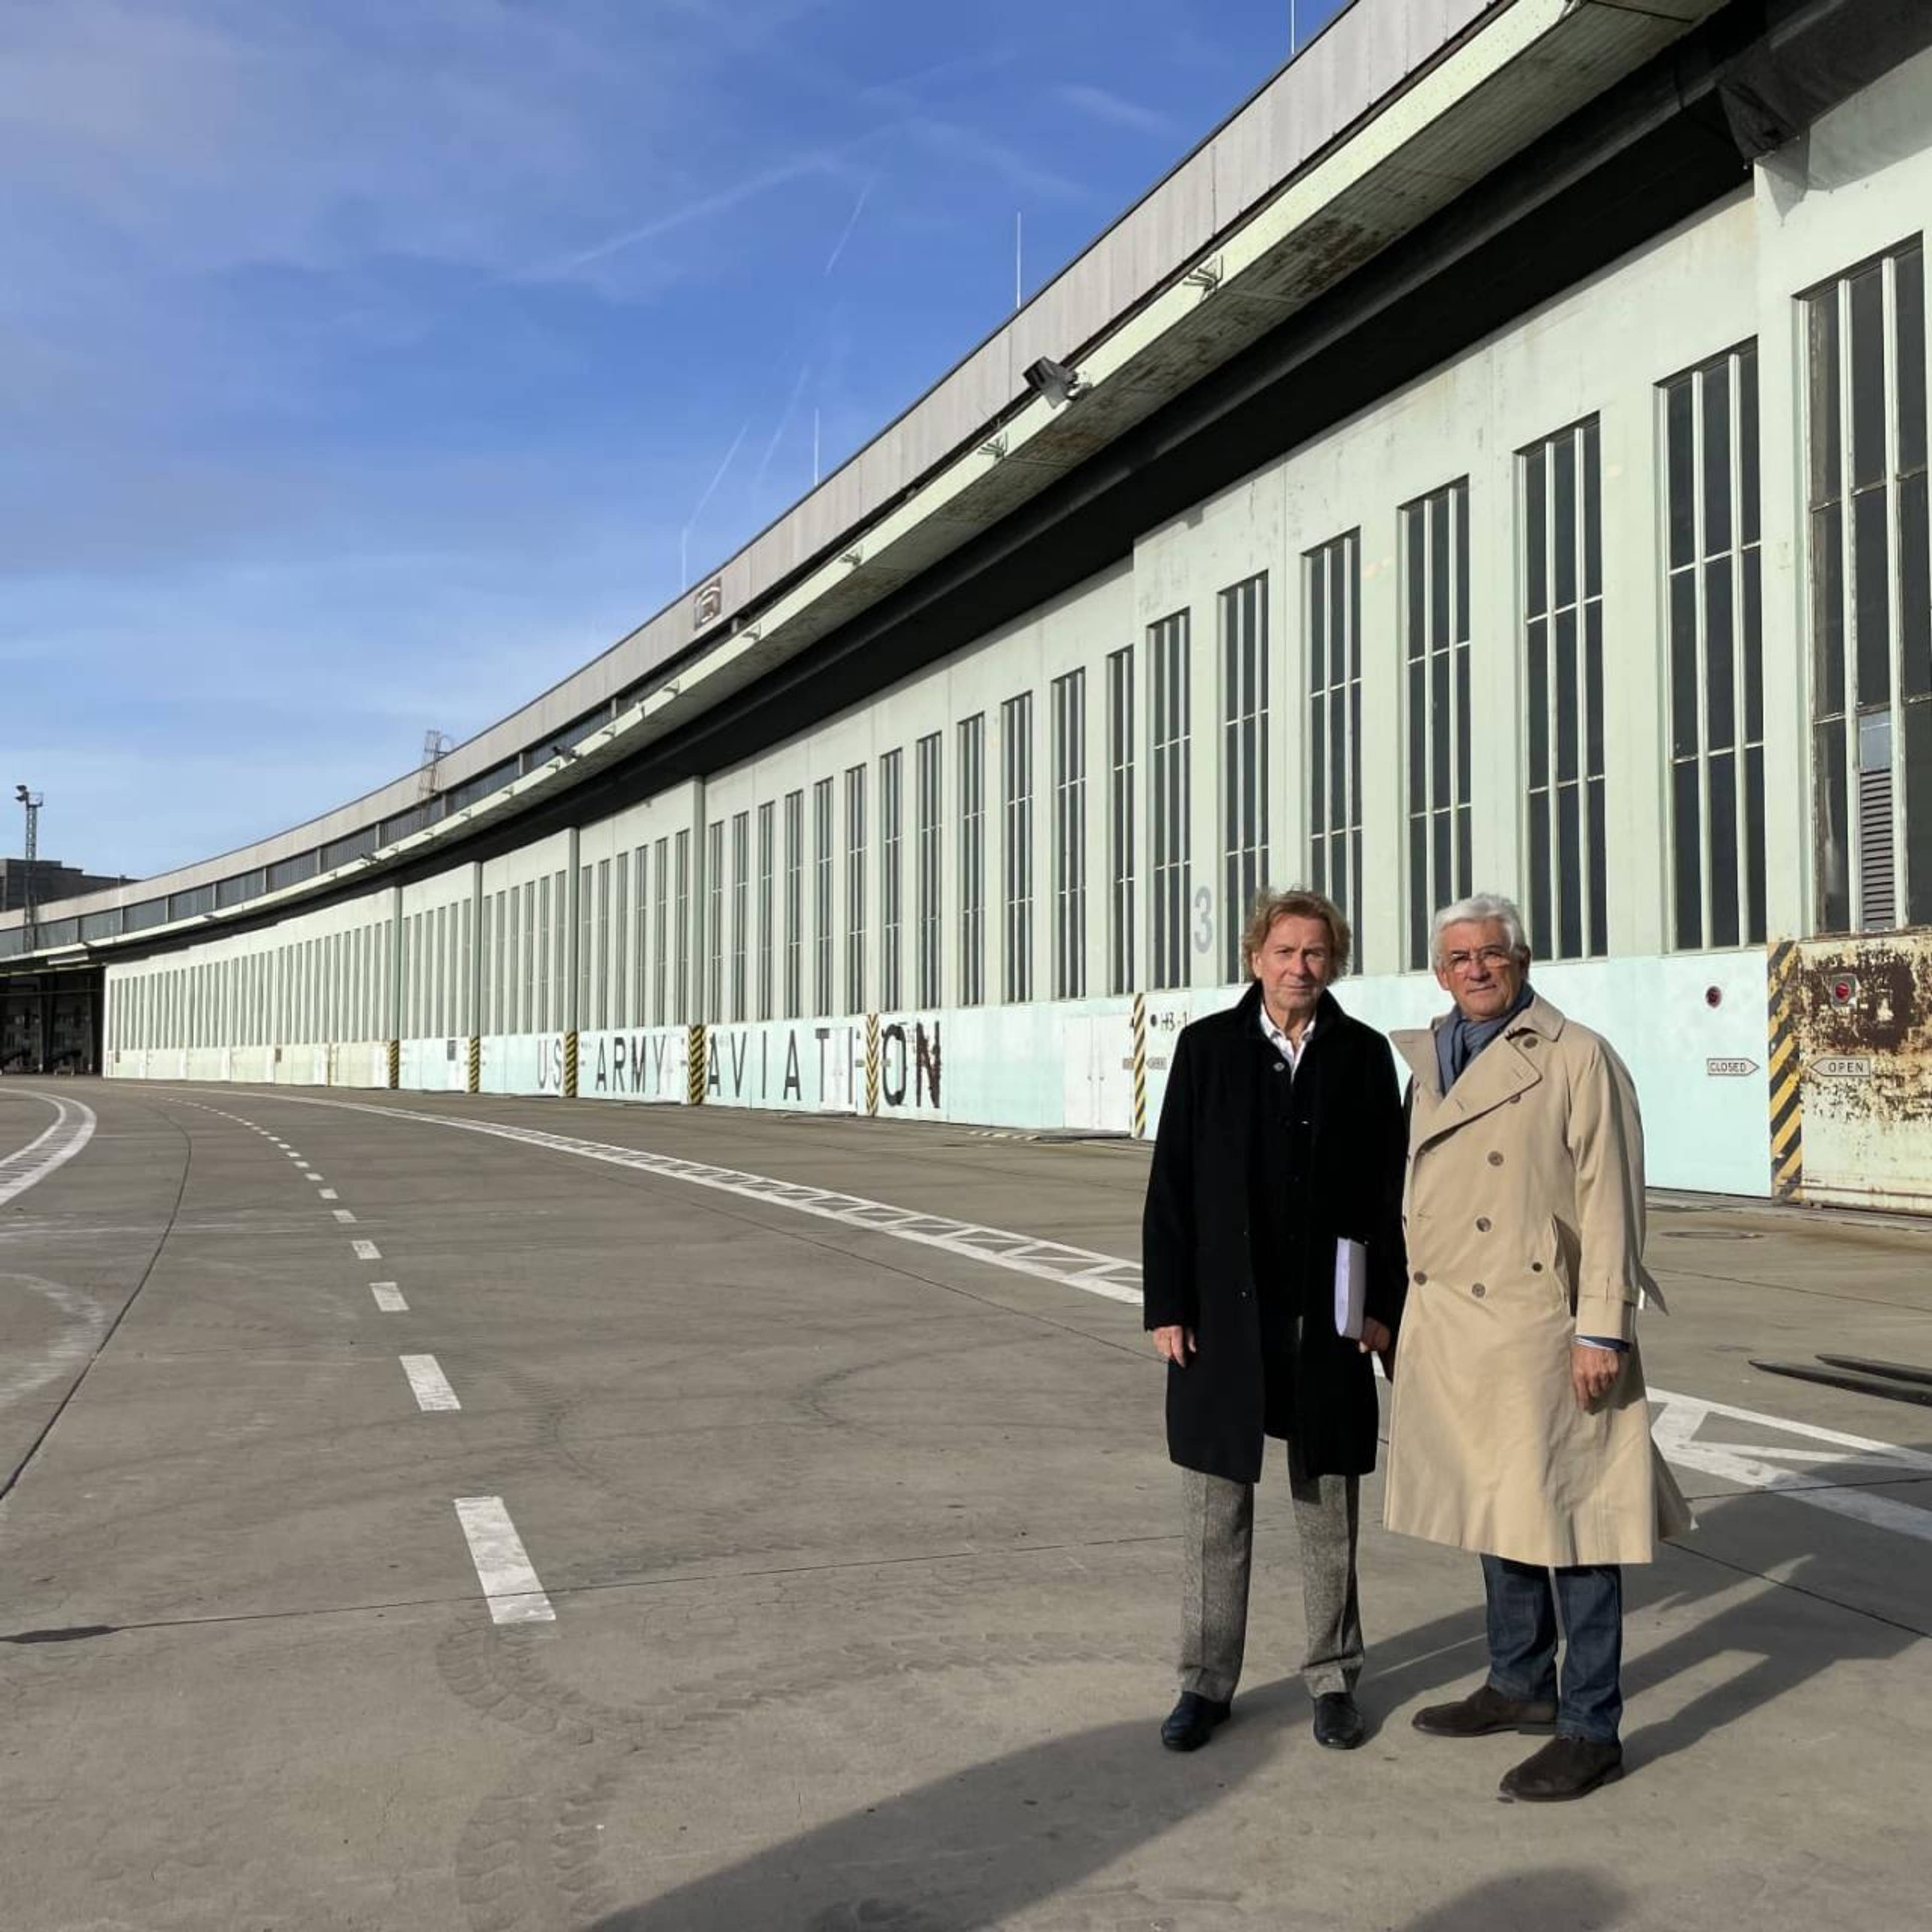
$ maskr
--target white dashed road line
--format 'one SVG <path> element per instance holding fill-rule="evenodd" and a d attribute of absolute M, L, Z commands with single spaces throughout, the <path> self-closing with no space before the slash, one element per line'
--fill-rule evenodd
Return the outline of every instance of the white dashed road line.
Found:
<path fill-rule="evenodd" d="M 934 1248 L 1136 1306 L 1142 1301 L 1141 1268 L 1136 1262 L 1081 1248 L 728 1168 L 542 1130 L 396 1107 L 303 1097 L 294 1103 L 478 1133 L 720 1191 Z M 1670 1461 L 1762 1492 L 1772 1492 L 1918 1540 L 1932 1540 L 1932 1510 L 1858 1488 L 1860 1481 L 1898 1484 L 1902 1474 L 1932 1474 L 1932 1458 L 1924 1453 L 1652 1387 L 1648 1394 L 1659 1408 L 1656 1438 Z M 1799 1443 L 1742 1445 L 1700 1438 L 1700 1432 L 1717 1418 L 1798 1438 Z M 1829 1463 L 1829 1468 L 1808 1478 L 1796 1464 Z M 1837 1453 L 1822 1456 L 1813 1446 L 1821 1443 Z"/>
<path fill-rule="evenodd" d="M 394 1282 L 379 1282 L 370 1284 L 371 1292 L 379 1309 L 386 1312 L 407 1312 L 408 1306 L 404 1296 Z"/>
<path fill-rule="evenodd" d="M 555 1616 L 502 1499 L 491 1496 L 455 1499 L 454 1504 L 493 1621 L 500 1624 L 554 1622 Z"/>
<path fill-rule="evenodd" d="M 318 1198 L 326 1201 L 334 1201 L 340 1198 L 337 1190 L 327 1187 L 322 1187 L 319 1190 Z"/>
<path fill-rule="evenodd" d="M 364 1261 L 379 1260 L 382 1258 L 377 1244 L 366 1240 L 356 1240 L 352 1244 L 352 1250 L 356 1258 Z"/>
<path fill-rule="evenodd" d="M 349 1224 L 355 1222 L 357 1218 L 352 1211 L 338 1207 L 332 1210 L 334 1216 L 339 1223 Z"/>
<path fill-rule="evenodd" d="M 420 1407 L 424 1412 L 452 1412 L 460 1409 L 460 1403 L 434 1354 L 402 1354 L 398 1358 Z"/>

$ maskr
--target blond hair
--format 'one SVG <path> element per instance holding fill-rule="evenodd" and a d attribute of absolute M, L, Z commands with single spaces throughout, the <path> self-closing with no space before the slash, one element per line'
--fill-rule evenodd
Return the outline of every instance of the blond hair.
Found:
<path fill-rule="evenodd" d="M 1256 958 L 1278 920 L 1287 916 L 1317 920 L 1326 926 L 1330 940 L 1332 978 L 1344 973 L 1350 956 L 1352 935 L 1349 923 L 1338 907 L 1324 895 L 1298 887 L 1287 890 L 1263 890 L 1255 899 L 1242 936 L 1243 956 L 1252 975 Z"/>

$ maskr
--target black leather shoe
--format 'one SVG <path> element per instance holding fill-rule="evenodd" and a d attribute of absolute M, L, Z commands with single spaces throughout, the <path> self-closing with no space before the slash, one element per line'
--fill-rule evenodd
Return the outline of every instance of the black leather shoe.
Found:
<path fill-rule="evenodd" d="M 1161 1742 L 1169 1750 L 1192 1752 L 1208 1742 L 1214 1730 L 1228 1719 L 1231 1712 L 1230 1702 L 1212 1700 L 1193 1692 L 1183 1693 L 1161 1728 Z"/>
<path fill-rule="evenodd" d="M 1501 1781 L 1499 1792 L 1504 1798 L 1526 1802 L 1562 1802 L 1580 1798 L 1622 1775 L 1622 1754 L 1619 1743 L 1595 1742 L 1572 1735 L 1558 1733 L 1529 1758 L 1508 1772 Z"/>
<path fill-rule="evenodd" d="M 1456 1702 L 1428 1707 L 1414 1714 L 1413 1727 L 1430 1735 L 1456 1738 L 1468 1738 L 1555 1724 L 1558 1712 L 1554 1701 L 1510 1698 L 1486 1684 Z"/>
<path fill-rule="evenodd" d="M 1318 1744 L 1335 1750 L 1353 1750 L 1365 1740 L 1367 1729 L 1366 1721 L 1350 1693 L 1321 1694 L 1315 1701 L 1312 1732 Z"/>

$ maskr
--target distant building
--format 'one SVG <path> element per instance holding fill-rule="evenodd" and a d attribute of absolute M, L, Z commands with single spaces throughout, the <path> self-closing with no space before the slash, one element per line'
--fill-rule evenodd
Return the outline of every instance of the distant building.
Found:
<path fill-rule="evenodd" d="M 132 882 L 127 875 L 98 875 L 50 860 L 36 860 L 30 868 L 22 859 L 0 857 L 0 912 L 23 910 L 27 904 L 28 876 L 31 869 L 34 902 L 37 908 Z"/>

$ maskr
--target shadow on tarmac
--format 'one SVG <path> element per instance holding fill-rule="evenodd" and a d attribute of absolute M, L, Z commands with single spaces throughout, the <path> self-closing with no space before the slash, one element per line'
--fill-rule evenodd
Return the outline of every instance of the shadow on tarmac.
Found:
<path fill-rule="evenodd" d="M 650 1900 L 598 1918 L 592 1932 L 951 1932 L 997 1925 L 1074 1886 L 1198 1814 L 1306 1742 L 1306 1698 L 1298 1678 L 1281 1678 L 1240 1693 L 1232 1722 L 1202 1758 L 1162 1754 L 1154 1736 L 1165 1702 L 1153 1700 L 1144 1717 L 1030 1746 L 826 1822 Z M 1843 1570 L 1801 1540 L 1815 1523 L 1814 1511 L 1788 1504 L 1754 1523 L 1753 1562 L 1780 1574 L 1775 1584 L 1720 1562 L 1692 1561 L 1686 1584 L 1654 1589 L 1654 1571 L 1635 1570 L 1627 1614 L 1678 1616 L 1748 1582 L 1757 1586 L 1626 1666 L 1625 1691 L 1640 1718 L 1642 1698 L 1678 1674 L 1719 1657 L 1753 1660 L 1666 1718 L 1630 1733 L 1629 1768 L 1636 1775 L 1846 1660 L 1887 1660 L 1918 1641 L 1916 1633 L 1844 1605 Z M 1600 1873 L 1552 1867 L 1490 1880 L 1400 1924 L 1399 1932 L 1541 1932 L 1550 1926 L 1610 1928 L 1624 1922 L 1631 1899 Z M 1479 1682 L 1486 1660 L 1479 1571 L 1470 1559 L 1470 1606 L 1373 1646 L 1361 1701 L 1376 1729 L 1420 1699 Z M 1204 1873 L 1168 1884 L 1158 1902 L 1126 1894 L 1120 1903 L 1154 1904 L 1174 1925 L 1258 1924 L 1238 1883 Z M 1833 1598 L 1838 1608 L 1837 1644 L 1792 1640 L 1790 1586 Z M 1441 1751 L 1444 1779 L 1463 1776 L 1455 1748 L 1417 1739 L 1417 1749 Z M 1742 1497 L 1706 1503 L 1699 1515 L 1712 1528 Z M 1853 1469 L 1822 1465 L 1809 1473 L 1816 1481 L 1850 1481 Z M 1790 1546 L 1765 1549 L 1766 1532 Z M 1089 1922 L 1076 1905 L 1069 1927 Z"/>
<path fill-rule="evenodd" d="M 1486 1881 L 1405 1923 L 1400 1932 L 1508 1932 L 1508 1928 L 1533 1928 L 1538 1932 L 1561 1927 L 1568 1932 L 1604 1932 L 1621 1924 L 1632 1902 L 1627 1892 L 1600 1874 L 1574 1868 L 1548 1868 Z"/>

